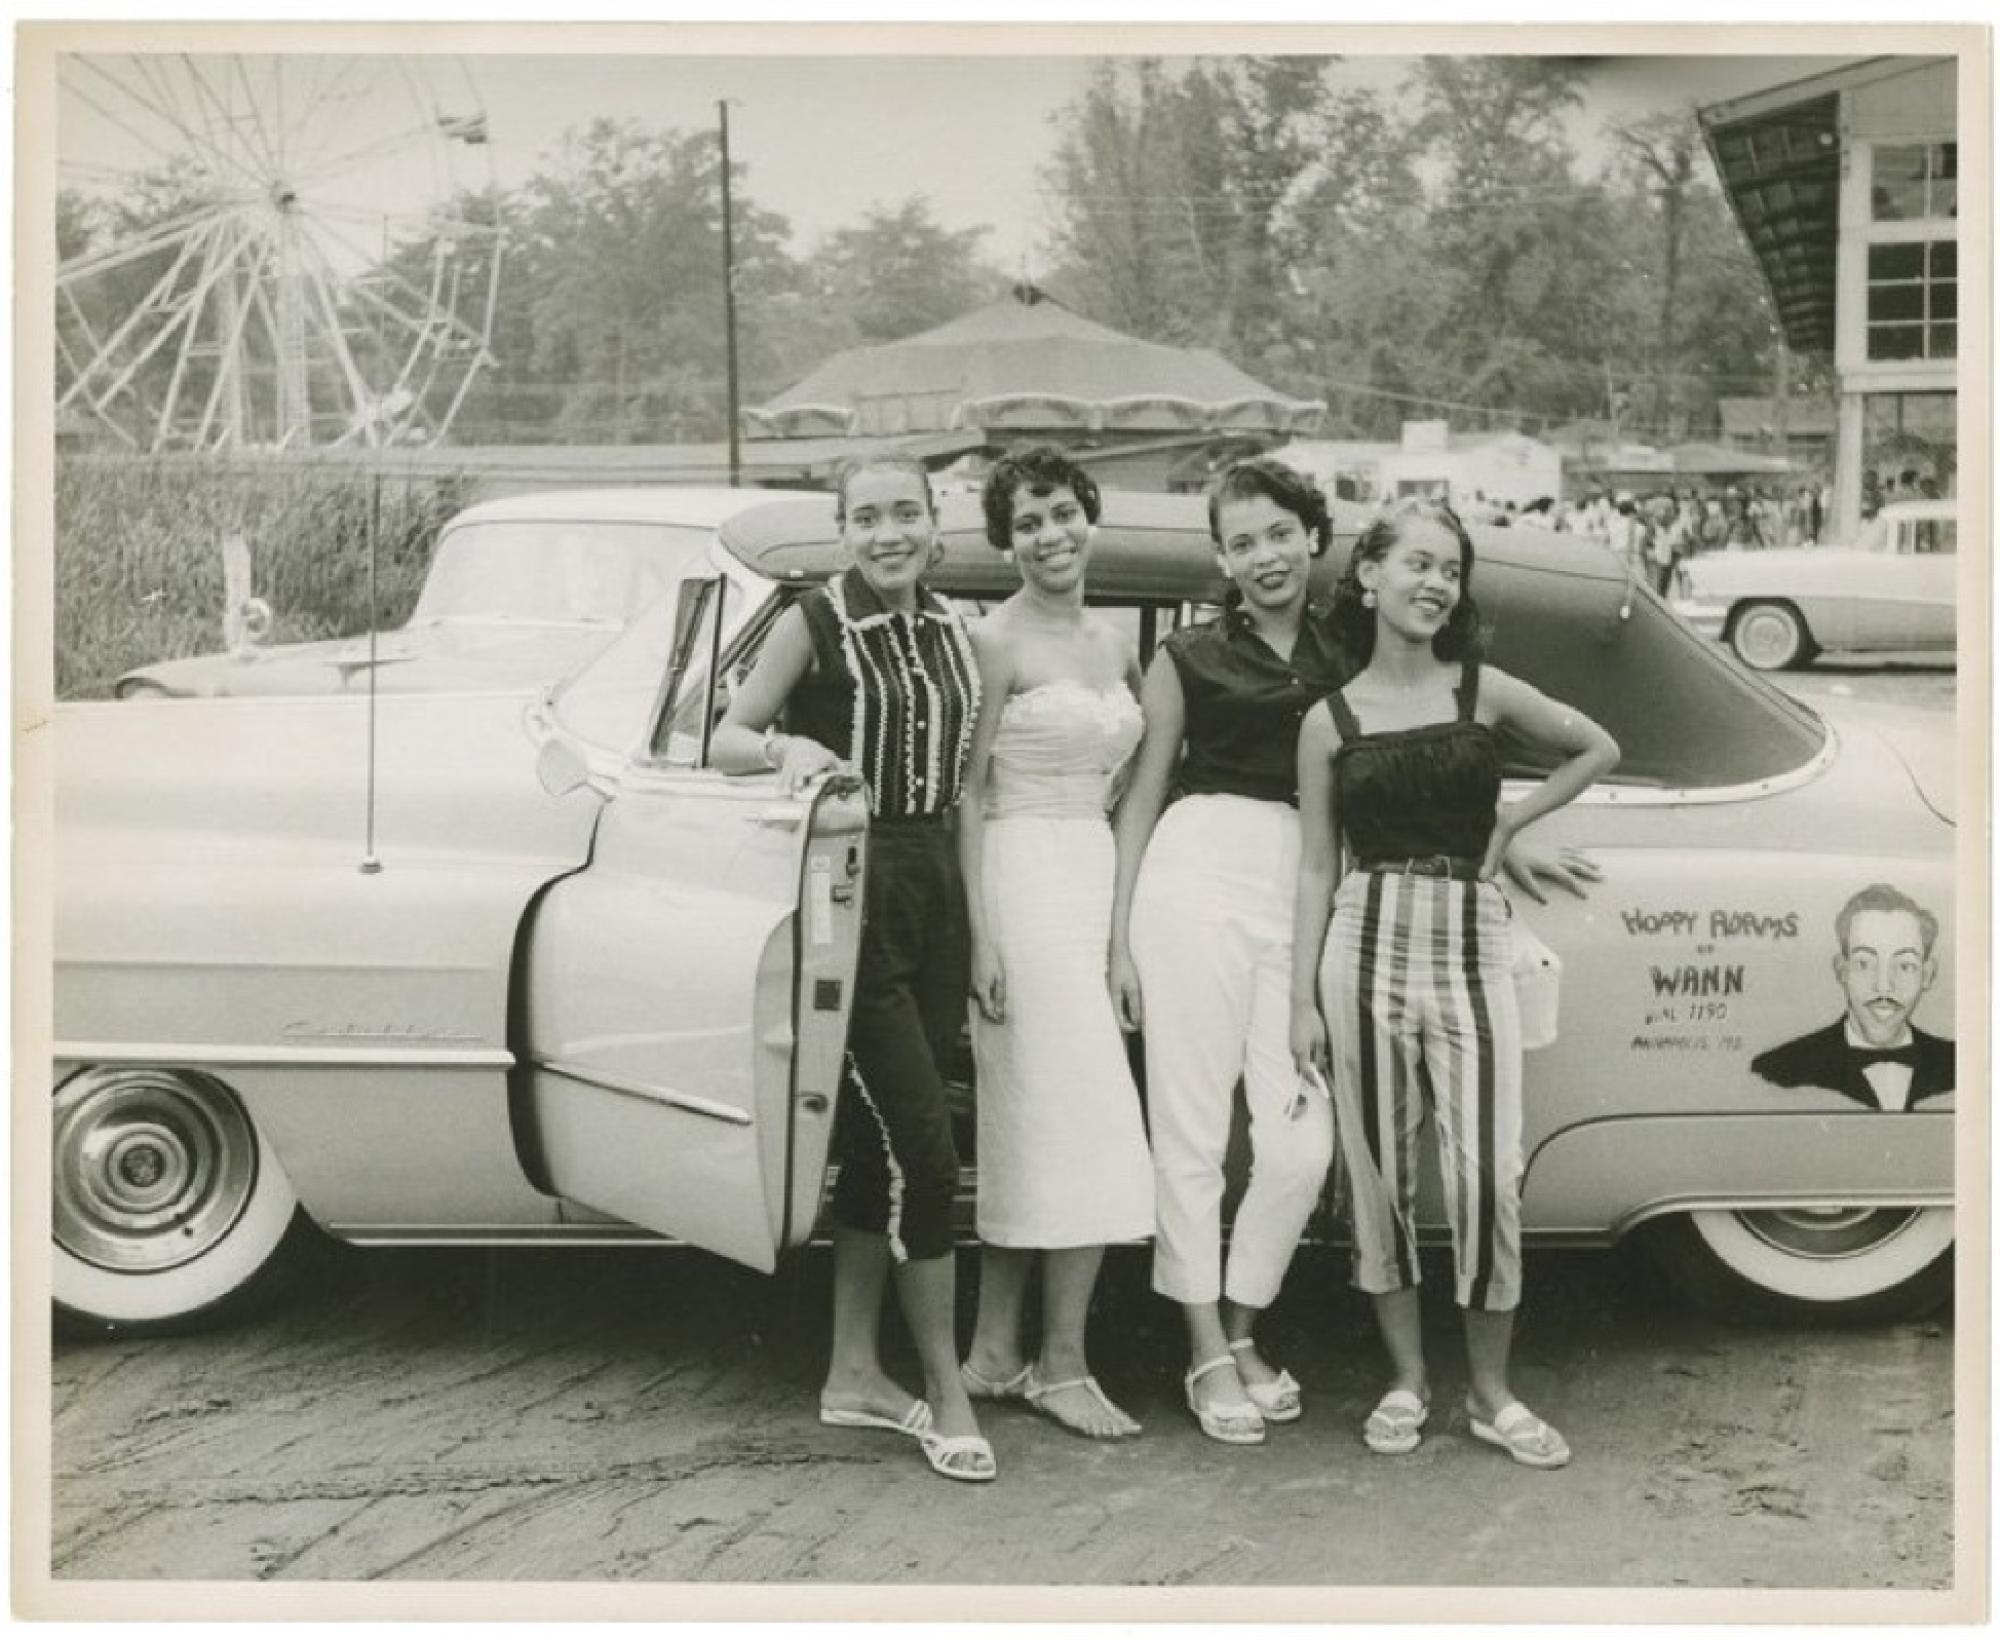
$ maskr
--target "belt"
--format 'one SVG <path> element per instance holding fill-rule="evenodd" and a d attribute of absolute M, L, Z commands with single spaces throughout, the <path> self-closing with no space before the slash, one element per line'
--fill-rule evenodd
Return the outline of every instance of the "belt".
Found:
<path fill-rule="evenodd" d="M 1356 867 L 1364 873 L 1391 874 L 1469 881 L 1478 880 L 1481 861 L 1441 854 L 1418 857 L 1362 861 Z"/>
<path fill-rule="evenodd" d="M 870 834 L 906 833 L 915 834 L 938 831 L 948 827 L 951 817 L 950 811 L 937 813 L 905 815 L 870 815 Z"/>

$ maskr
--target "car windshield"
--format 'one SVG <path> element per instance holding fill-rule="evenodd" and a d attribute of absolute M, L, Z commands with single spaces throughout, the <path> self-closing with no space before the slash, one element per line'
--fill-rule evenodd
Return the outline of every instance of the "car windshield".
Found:
<path fill-rule="evenodd" d="M 479 618 L 545 623 L 621 625 L 697 571 L 714 534 L 711 528 L 684 525 L 606 521 L 473 522 L 446 530 L 438 546 L 412 620 Z"/>

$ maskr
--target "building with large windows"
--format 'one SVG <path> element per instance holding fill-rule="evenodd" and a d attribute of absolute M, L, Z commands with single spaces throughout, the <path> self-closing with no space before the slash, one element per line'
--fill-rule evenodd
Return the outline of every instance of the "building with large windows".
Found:
<path fill-rule="evenodd" d="M 1884 500 L 1957 493 L 1957 68 L 1950 57 L 1872 58 L 1699 111 L 1718 175 L 1766 281 L 1787 343 L 1795 352 L 1831 354 L 1838 387 L 1831 536 L 1846 540 Z"/>

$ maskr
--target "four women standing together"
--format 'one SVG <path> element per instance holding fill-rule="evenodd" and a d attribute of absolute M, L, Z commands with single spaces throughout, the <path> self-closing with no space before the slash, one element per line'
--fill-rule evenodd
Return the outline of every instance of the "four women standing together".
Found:
<path fill-rule="evenodd" d="M 971 1400 L 1018 1399 L 1087 1437 L 1124 1437 L 1140 1430 L 1089 1373 L 1084 1326 L 1105 1244 L 1155 1236 L 1154 1288 L 1183 1306 L 1190 1346 L 1186 1403 L 1210 1438 L 1248 1444 L 1302 1413 L 1298 1382 L 1258 1350 L 1254 1322 L 1276 1295 L 1338 1145 L 1355 1202 L 1356 1284 L 1375 1295 L 1393 1378 L 1364 1435 L 1383 1454 L 1415 1448 L 1428 1405 L 1415 1302 L 1414 1141 L 1428 1111 L 1444 1148 L 1461 1305 L 1467 1308 L 1473 1430 L 1531 1465 L 1561 1464 L 1567 1448 L 1506 1390 L 1507 1338 L 1519 1289 L 1520 1045 L 1508 972 L 1508 906 L 1493 878 L 1516 832 L 1609 769 L 1617 748 L 1593 723 L 1478 662 L 1470 538 L 1445 508 L 1391 515 L 1363 536 L 1331 607 L 1308 603 L 1308 572 L 1331 538 L 1325 498 L 1281 463 L 1251 459 L 1225 471 L 1208 500 L 1218 563 L 1232 585 L 1221 617 L 1168 637 L 1142 681 L 1130 641 L 1083 600 L 1099 491 L 1087 472 L 1056 448 L 1037 445 L 998 462 L 982 496 L 989 540 L 1013 557 L 1021 590 L 973 627 L 921 585 L 938 549 L 934 506 L 921 467 L 869 458 L 841 474 L 837 514 L 851 567 L 782 616 L 714 741 L 725 771 L 777 769 L 786 786 L 845 761 L 866 779 L 874 822 L 835 1210 L 835 1328 L 822 1420 L 912 1433 L 941 1475 L 983 1481 L 996 1471 Z M 955 1354 L 949 1207 L 958 1167 L 939 1064 L 957 1034 L 969 990 L 977 1074 L 981 1290 L 972 1350 L 961 1366 Z M 1533 793 L 1503 811 L 1492 729 L 1502 723 L 1567 757 Z M 875 1333 L 891 1267 L 926 1379 L 922 1400 L 903 1393 L 882 1367 Z M 1223 1164 L 1238 1081 L 1250 1114 L 1252 1172 L 1223 1251 Z M 1151 1144 L 1119 1031 L 1144 1026 Z M 1041 1255 L 1041 1338 L 1029 1349 L 1022 1319 L 1037 1252 Z M 1356 861 L 1335 892 L 1337 839 Z M 1591 872 L 1535 861 L 1558 880 Z"/>

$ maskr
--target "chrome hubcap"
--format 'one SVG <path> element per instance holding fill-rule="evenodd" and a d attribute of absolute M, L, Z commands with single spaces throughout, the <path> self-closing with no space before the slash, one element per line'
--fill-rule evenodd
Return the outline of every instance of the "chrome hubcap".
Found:
<path fill-rule="evenodd" d="M 1819 1259 L 1839 1259 L 1873 1251 L 1902 1232 L 1921 1214 L 1916 1208 L 1839 1207 L 1740 1211 L 1736 1217 L 1755 1237 L 1790 1255 Z"/>
<path fill-rule="evenodd" d="M 1745 616 L 1740 629 L 1739 641 L 1741 649 L 1754 663 L 1775 667 L 1787 662 L 1792 656 L 1798 642 L 1790 621 L 1783 615 L 1767 610 L 1760 610 Z"/>
<path fill-rule="evenodd" d="M 252 1194 L 258 1170 L 255 1132 L 236 1098 L 223 1085 L 199 1073 L 137 1069 L 86 1071 L 56 1090 L 54 1116 L 54 1230 L 57 1243 L 80 1259 L 115 1272 L 157 1272 L 195 1259 L 228 1234 Z"/>

